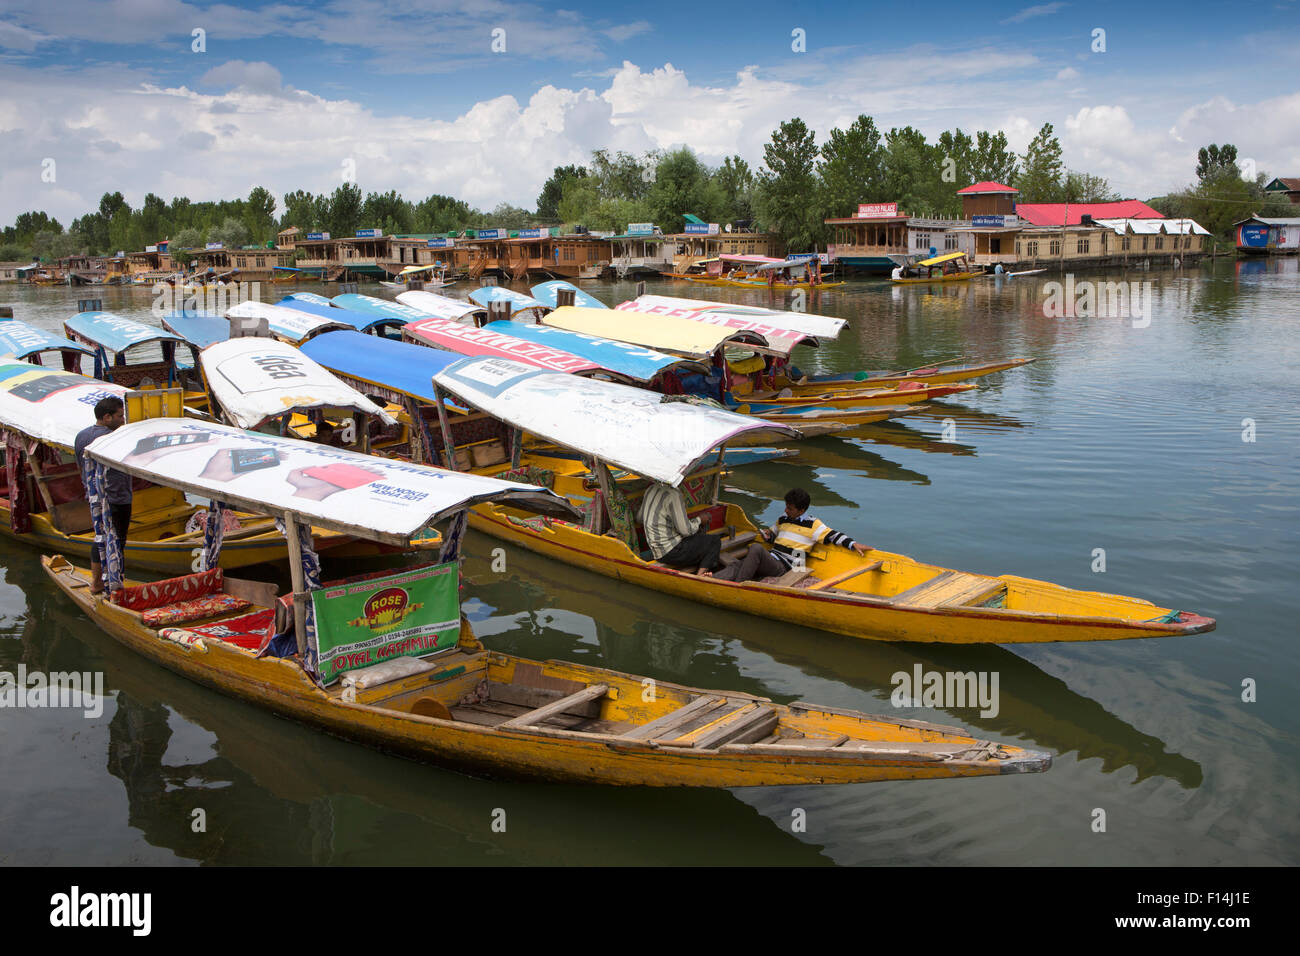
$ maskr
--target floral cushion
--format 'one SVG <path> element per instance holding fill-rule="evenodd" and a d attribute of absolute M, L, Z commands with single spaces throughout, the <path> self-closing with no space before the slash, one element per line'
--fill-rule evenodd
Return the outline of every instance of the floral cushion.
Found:
<path fill-rule="evenodd" d="M 226 594 L 221 593 L 208 595 L 159 607 L 150 608 L 142 612 L 142 622 L 148 627 L 163 627 L 244 610 L 252 606 L 249 601 Z"/>
<path fill-rule="evenodd" d="M 503 471 L 493 476 L 498 479 L 548 488 L 553 488 L 555 476 L 553 471 L 536 466 L 530 465 Z"/>
<path fill-rule="evenodd" d="M 688 508 L 712 504 L 713 475 L 690 478 L 685 480 L 679 485 Z"/>
<path fill-rule="evenodd" d="M 114 593 L 112 602 L 127 609 L 142 611 L 166 606 L 220 592 L 224 584 L 223 569 L 216 568 L 207 571 L 124 588 Z"/>

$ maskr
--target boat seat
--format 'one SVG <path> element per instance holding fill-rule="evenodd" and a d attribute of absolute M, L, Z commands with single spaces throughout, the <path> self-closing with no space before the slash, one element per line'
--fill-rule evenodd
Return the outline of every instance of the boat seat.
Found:
<path fill-rule="evenodd" d="M 998 579 L 956 571 L 946 571 L 936 576 L 886 600 L 890 604 L 929 608 L 966 606 L 976 604 L 991 597 L 1006 585 Z"/>
<path fill-rule="evenodd" d="M 707 711 L 722 705 L 725 701 L 724 697 L 713 695 L 702 695 L 670 712 L 635 728 L 624 735 L 629 738 L 647 740 L 661 737 L 683 726 L 688 722 Z"/>
<path fill-rule="evenodd" d="M 589 686 L 565 697 L 529 711 L 498 725 L 498 729 L 527 729 L 547 719 L 558 715 L 573 707 L 593 701 L 606 695 L 609 690 L 608 685 L 602 683 Z"/>
<path fill-rule="evenodd" d="M 662 744 L 668 746 L 702 749 L 716 748 L 729 743 L 744 743 L 760 740 L 769 735 L 776 727 L 780 717 L 772 705 L 750 701 L 720 717 L 675 739 L 662 739 Z"/>

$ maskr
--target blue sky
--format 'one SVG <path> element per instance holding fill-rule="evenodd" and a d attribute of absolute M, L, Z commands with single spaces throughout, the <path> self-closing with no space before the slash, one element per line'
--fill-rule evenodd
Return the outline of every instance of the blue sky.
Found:
<path fill-rule="evenodd" d="M 1295 2 L 1252 4 L 1237 18 L 1208 3 L 789 4 L 591 3 L 552 8 L 537 4 L 339 0 L 318 5 L 184 2 L 177 0 L 57 0 L 23 5 L 0 1 L 0 130 L 14 147 L 0 175 L 0 221 L 34 205 L 67 219 L 95 204 L 103 191 L 120 188 L 135 206 L 147 190 L 206 199 L 245 194 L 250 187 L 331 189 L 350 160 L 364 189 L 396 189 L 411 197 L 446 191 L 488 208 L 500 200 L 530 206 L 554 164 L 579 161 L 599 146 L 637 151 L 690 144 L 708 163 L 737 152 L 755 165 L 776 122 L 800 114 L 820 135 L 867 112 L 884 128 L 911 123 L 933 136 L 944 128 L 1003 129 L 1020 149 L 1044 121 L 1057 127 L 1069 167 L 1106 175 L 1123 195 L 1149 196 L 1188 182 L 1198 145 L 1227 141 L 1273 175 L 1300 175 L 1300 92 L 1283 78 L 1300 76 Z M 193 52 L 192 29 L 205 29 L 205 50 Z M 806 30 L 806 51 L 792 50 L 794 29 Z M 493 30 L 504 30 L 505 52 L 492 52 Z M 1105 30 L 1105 52 L 1094 52 L 1093 30 Z M 59 171 L 53 183 L 39 174 L 51 158 Z"/>

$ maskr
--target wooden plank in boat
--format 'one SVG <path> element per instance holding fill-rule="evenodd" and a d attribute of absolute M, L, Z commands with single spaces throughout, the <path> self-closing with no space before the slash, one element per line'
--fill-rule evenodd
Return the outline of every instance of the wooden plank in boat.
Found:
<path fill-rule="evenodd" d="M 1003 586 L 1004 582 L 994 578 L 949 570 L 886 600 L 890 604 L 929 608 L 959 606 L 987 598 Z"/>
<path fill-rule="evenodd" d="M 869 564 L 856 568 L 819 582 L 808 587 L 807 590 L 812 591 L 824 590 L 835 587 L 844 582 L 862 574 L 877 570 L 881 567 L 884 561 L 878 560 Z"/>
<path fill-rule="evenodd" d="M 610 688 L 605 684 L 595 684 L 541 707 L 535 709 L 510 720 L 500 725 L 502 729 L 524 728 L 539 723 L 548 718 L 562 713 L 570 708 L 605 696 Z"/>
<path fill-rule="evenodd" d="M 663 744 L 667 746 L 707 749 L 735 741 L 740 737 L 753 735 L 751 739 L 760 739 L 770 733 L 779 719 L 774 708 L 748 702 L 739 708 L 674 740 L 662 740 Z"/>
<path fill-rule="evenodd" d="M 721 705 L 727 698 L 713 695 L 702 695 L 673 711 L 631 730 L 623 736 L 633 739 L 650 739 L 662 736 L 667 732 L 679 727 L 703 712 Z"/>

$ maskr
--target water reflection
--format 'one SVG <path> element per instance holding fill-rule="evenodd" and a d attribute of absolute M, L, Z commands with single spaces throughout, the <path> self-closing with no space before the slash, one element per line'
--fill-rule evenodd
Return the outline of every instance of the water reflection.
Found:
<path fill-rule="evenodd" d="M 945 709 L 951 717 L 1001 739 L 1030 741 L 1023 745 L 1100 758 L 1106 774 L 1132 766 L 1139 780 L 1154 776 L 1169 777 L 1190 790 L 1200 786 L 1204 775 L 1198 762 L 1169 751 L 1163 741 L 1140 731 L 1008 649 L 993 644 L 968 647 L 862 641 L 739 614 L 616 583 L 592 573 L 564 567 L 562 581 L 553 563 L 521 549 L 508 547 L 508 574 L 494 575 L 485 561 L 468 558 L 465 567 L 470 592 L 489 606 L 501 607 L 507 614 L 523 605 L 520 616 L 534 621 L 533 628 L 499 636 L 492 646 L 529 655 L 528 641 L 545 639 L 549 654 L 557 644 L 573 654 L 598 652 L 605 666 L 697 686 L 730 688 L 782 700 L 798 697 L 831 704 L 808 689 L 804 680 L 792 692 L 784 681 L 776 687 L 752 675 L 729 642 L 760 653 L 809 677 L 862 691 L 880 700 L 843 705 L 891 710 L 887 700 L 894 687 L 892 675 L 920 664 L 924 670 L 999 672 L 1001 708 L 995 717 L 981 717 L 977 709 Z M 579 634 L 565 632 L 555 610 L 594 622 L 594 645 Z"/>

